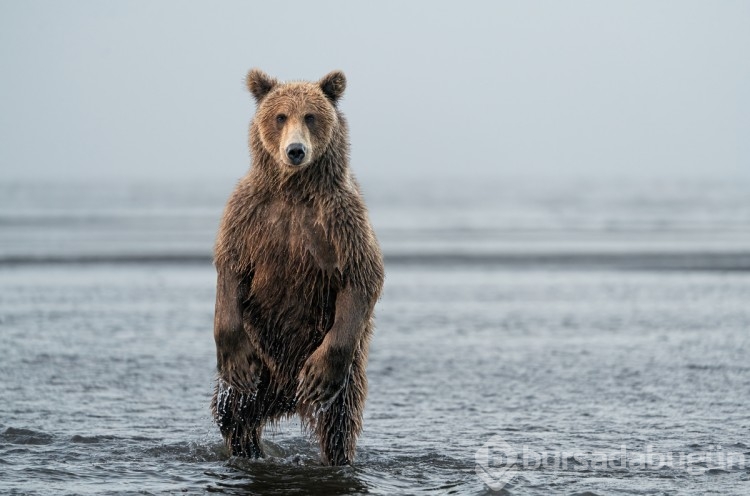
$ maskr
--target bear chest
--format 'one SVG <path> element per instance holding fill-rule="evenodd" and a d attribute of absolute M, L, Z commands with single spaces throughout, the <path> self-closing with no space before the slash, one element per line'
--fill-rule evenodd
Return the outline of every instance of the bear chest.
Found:
<path fill-rule="evenodd" d="M 267 205 L 259 220 L 258 236 L 254 239 L 249 240 L 254 246 L 257 273 L 258 269 L 273 271 L 278 277 L 285 273 L 300 275 L 309 271 L 331 274 L 338 269 L 338 259 L 335 247 L 331 241 L 326 230 L 327 220 L 319 210 L 309 205 L 293 204 L 279 200 Z M 261 268 L 257 265 L 267 265 Z"/>

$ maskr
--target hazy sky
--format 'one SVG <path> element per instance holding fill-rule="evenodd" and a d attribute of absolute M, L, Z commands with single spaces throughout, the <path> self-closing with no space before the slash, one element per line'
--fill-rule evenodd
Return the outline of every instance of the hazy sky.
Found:
<path fill-rule="evenodd" d="M 46 2 L 5 0 L 0 5 L 0 178 L 44 175 L 53 178 L 100 176 L 168 177 L 239 176 L 248 168 L 247 126 L 255 107 L 242 82 L 246 71 L 254 65 L 282 79 L 317 79 L 335 67 L 345 71 L 350 82 L 341 106 L 350 119 L 354 171 L 360 176 L 432 174 L 567 175 L 750 176 L 750 1 L 736 1 L 414 2 L 280 2 L 92 1 Z"/>

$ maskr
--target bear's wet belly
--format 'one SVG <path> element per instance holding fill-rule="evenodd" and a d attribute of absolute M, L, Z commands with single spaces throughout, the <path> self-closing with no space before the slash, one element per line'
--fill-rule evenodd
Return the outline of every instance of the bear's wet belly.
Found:
<path fill-rule="evenodd" d="M 295 378 L 305 360 L 320 343 L 334 322 L 336 296 L 340 287 L 340 277 L 335 250 L 327 240 L 314 209 L 277 202 L 267 208 L 259 226 L 265 234 L 263 246 L 254 246 L 252 250 L 258 255 L 253 265 L 253 273 L 243 310 L 246 331 L 250 334 L 265 356 L 264 361 L 272 370 L 291 380 Z M 283 370 L 276 365 L 283 364 Z"/>

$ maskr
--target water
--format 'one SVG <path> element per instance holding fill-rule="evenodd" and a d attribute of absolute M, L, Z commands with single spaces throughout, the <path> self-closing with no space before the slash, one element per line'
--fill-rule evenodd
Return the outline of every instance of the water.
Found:
<path fill-rule="evenodd" d="M 212 325 L 214 272 L 209 261 L 210 246 L 230 182 L 205 184 L 0 184 L 0 492 L 26 494 L 220 493 L 229 494 L 486 494 L 492 491 L 482 476 L 482 446 L 490 442 L 486 476 L 506 494 L 746 494 L 750 489 L 750 262 L 750 202 L 745 185 L 733 183 L 610 184 L 500 182 L 387 185 L 364 185 L 387 261 L 387 279 L 368 365 L 370 392 L 355 467 L 320 467 L 317 448 L 294 419 L 266 431 L 267 459 L 256 461 L 229 458 L 208 410 L 215 364 Z M 499 440 L 525 455 L 504 476 Z M 602 453 L 613 459 L 624 444 L 627 469 L 600 463 Z M 643 453 L 652 455 L 652 465 L 637 464 Z M 690 464 L 678 464 L 679 453 L 693 456 Z M 658 463 L 666 452 L 675 455 L 671 462 Z"/>

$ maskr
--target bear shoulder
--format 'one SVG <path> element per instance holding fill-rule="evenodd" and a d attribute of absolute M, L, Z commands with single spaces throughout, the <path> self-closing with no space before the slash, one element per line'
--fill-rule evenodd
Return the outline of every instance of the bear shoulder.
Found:
<path fill-rule="evenodd" d="M 346 279 L 367 293 L 379 295 L 384 279 L 383 257 L 375 234 L 369 219 L 369 215 L 358 185 L 352 179 L 349 187 L 345 187 L 330 199 L 328 219 L 328 229 L 333 243 L 337 250 L 341 265 Z"/>

